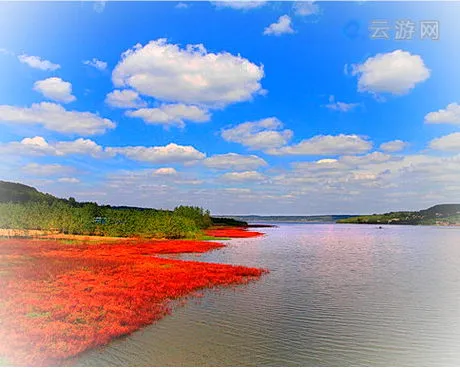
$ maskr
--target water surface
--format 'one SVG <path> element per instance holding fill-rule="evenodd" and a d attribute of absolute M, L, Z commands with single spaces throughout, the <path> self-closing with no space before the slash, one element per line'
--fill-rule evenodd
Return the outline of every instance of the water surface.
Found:
<path fill-rule="evenodd" d="M 103 347 L 84 354 L 76 364 L 98 366 L 304 366 L 338 365 L 395 366 L 460 365 L 460 227 L 389 226 L 379 229 L 373 225 L 307 224 L 281 224 L 276 228 L 260 229 L 267 234 L 260 238 L 227 241 L 228 247 L 198 256 L 187 255 L 180 258 L 269 268 L 271 272 L 259 281 L 232 289 L 207 290 L 204 296 L 174 310 L 173 314 L 152 325 Z"/>

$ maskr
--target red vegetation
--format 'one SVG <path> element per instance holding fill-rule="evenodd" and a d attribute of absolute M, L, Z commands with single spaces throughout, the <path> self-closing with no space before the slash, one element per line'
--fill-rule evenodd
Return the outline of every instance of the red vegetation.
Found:
<path fill-rule="evenodd" d="M 202 252 L 224 246 L 220 243 L 192 241 L 154 241 L 95 244 L 67 244 L 55 241 L 15 239 L 0 241 L 0 358 L 9 365 L 54 365 L 65 364 L 67 358 L 74 356 L 85 350 L 107 343 L 112 339 L 132 332 L 159 319 L 170 311 L 171 300 L 191 294 L 199 289 L 216 286 L 225 286 L 248 282 L 261 276 L 265 271 L 260 269 L 237 266 L 165 259 L 154 256 L 159 253 Z"/>
<path fill-rule="evenodd" d="M 249 231 L 245 228 L 233 227 L 217 227 L 205 231 L 206 235 L 210 236 L 219 237 L 242 238 L 246 238 L 262 236 L 264 233 L 253 231 Z"/>

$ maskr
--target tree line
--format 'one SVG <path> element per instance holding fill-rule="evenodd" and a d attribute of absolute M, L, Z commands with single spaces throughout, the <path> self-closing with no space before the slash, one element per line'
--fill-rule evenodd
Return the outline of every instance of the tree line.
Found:
<path fill-rule="evenodd" d="M 80 203 L 71 198 L 69 200 L 43 201 L 20 203 L 7 202 L 0 204 L 0 228 L 57 231 L 68 234 L 114 236 L 120 236 L 127 237 L 134 236 L 177 239 L 182 238 L 194 238 L 201 235 L 201 230 L 211 226 L 212 222 L 209 211 L 203 209 L 199 207 L 187 206 L 180 206 L 171 211 L 151 209 L 123 208 L 115 208 L 108 206 L 100 206 L 95 203 Z"/>

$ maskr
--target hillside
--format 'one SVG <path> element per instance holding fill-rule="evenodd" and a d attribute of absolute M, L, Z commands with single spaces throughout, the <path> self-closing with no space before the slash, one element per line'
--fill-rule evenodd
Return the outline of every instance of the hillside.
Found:
<path fill-rule="evenodd" d="M 353 223 L 376 224 L 390 224 L 413 225 L 460 225 L 460 204 L 442 204 L 418 211 L 409 211 L 391 212 L 383 214 L 378 214 L 358 216 L 340 220 L 337 223 Z"/>
<path fill-rule="evenodd" d="M 4 181 L 0 181 L 0 203 L 11 202 L 15 203 L 38 202 L 46 202 L 59 201 L 59 199 L 51 195 L 40 192 L 35 188 L 20 183 L 16 183 Z"/>
<path fill-rule="evenodd" d="M 246 222 L 225 218 L 215 218 L 210 216 L 209 212 L 198 207 L 186 206 L 178 206 L 173 211 L 160 209 L 123 206 L 100 205 L 90 202 L 78 202 L 72 197 L 68 199 L 58 198 L 50 194 L 40 192 L 35 188 L 27 185 L 0 180 L 0 228 L 29 229 L 46 229 L 51 228 L 77 234 L 92 233 L 99 231 L 105 234 L 139 234 L 146 231 L 150 233 L 162 228 L 161 234 L 182 234 L 180 235 L 167 235 L 182 237 L 186 233 L 197 233 L 198 229 L 205 229 L 212 225 L 227 226 L 247 226 Z M 168 226 L 168 231 L 163 230 Z"/>

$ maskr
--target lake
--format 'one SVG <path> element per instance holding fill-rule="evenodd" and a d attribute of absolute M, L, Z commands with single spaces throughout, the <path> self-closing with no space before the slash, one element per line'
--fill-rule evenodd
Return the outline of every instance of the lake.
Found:
<path fill-rule="evenodd" d="M 154 324 L 105 346 L 84 354 L 75 365 L 106 366 L 335 366 L 361 365 L 368 366 L 395 366 L 460 365 L 460 227 L 387 226 L 331 224 L 281 224 L 276 228 L 264 228 L 265 237 L 225 241 L 229 246 L 200 256 L 186 255 L 179 258 L 210 262 L 227 263 L 268 268 L 271 272 L 258 281 L 234 288 L 205 291 L 203 298 L 191 299 L 186 305 L 175 308 L 171 315 Z"/>

